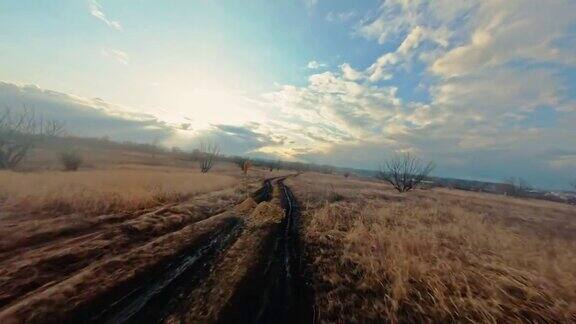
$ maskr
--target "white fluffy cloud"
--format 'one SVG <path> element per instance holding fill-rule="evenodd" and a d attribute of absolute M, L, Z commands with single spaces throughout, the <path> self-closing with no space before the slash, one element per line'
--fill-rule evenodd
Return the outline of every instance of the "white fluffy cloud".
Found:
<path fill-rule="evenodd" d="M 556 178 L 559 172 L 574 172 L 576 156 L 575 100 L 560 72 L 564 68 L 574 68 L 576 64 L 576 34 L 576 2 L 557 0 L 546 1 L 530 0 L 468 0 L 460 1 L 388 0 L 383 2 L 377 15 L 361 23 L 356 29 L 357 35 L 397 48 L 391 52 L 384 52 L 365 69 L 359 70 L 346 63 L 341 64 L 338 71 L 312 75 L 304 87 L 285 86 L 268 96 L 270 103 L 280 107 L 291 123 L 307 125 L 314 130 L 306 135 L 310 138 L 300 156 L 322 162 L 351 163 L 374 168 L 385 153 L 397 150 L 411 150 L 438 162 L 440 172 L 449 172 L 454 175 L 485 179 L 498 180 L 508 176 L 523 176 L 545 186 L 562 186 L 544 177 Z M 428 94 L 428 100 L 416 101 L 401 97 L 394 80 L 416 62 L 423 65 L 421 90 Z M 352 161 L 351 154 L 360 154 L 362 161 Z"/>
<path fill-rule="evenodd" d="M 572 65 L 576 64 L 576 58 L 574 54 L 576 47 L 574 43 L 570 44 L 566 47 L 560 46 L 558 42 L 576 22 L 576 2 L 557 0 L 546 1 L 524 0 L 511 0 L 509 1 L 484 1 L 480 2 L 474 16 L 470 19 L 468 40 L 446 53 L 432 64 L 432 71 L 443 76 L 456 76 L 470 73 L 487 68 L 503 65 L 512 61 L 525 60 L 532 62 L 552 62 Z"/>
<path fill-rule="evenodd" d="M 348 63 L 343 63 L 340 67 L 342 71 L 344 78 L 348 80 L 355 81 L 359 80 L 363 78 L 363 74 L 359 71 L 358 71 L 351 67 Z"/>
<path fill-rule="evenodd" d="M 270 104 L 278 106 L 285 117 L 293 123 L 312 128 L 311 135 L 322 139 L 321 143 L 338 144 L 359 141 L 368 141 L 381 136 L 386 132 L 385 128 L 398 113 L 401 108 L 401 101 L 396 95 L 397 88 L 393 87 L 374 87 L 349 80 L 345 76 L 347 70 L 344 66 L 344 74 L 338 74 L 327 72 L 310 76 L 307 86 L 303 87 L 285 86 L 277 92 L 269 93 L 266 97 Z M 312 149 L 316 143 L 311 142 Z"/>
<path fill-rule="evenodd" d="M 445 0 L 425 1 L 427 0 L 386 0 L 381 4 L 379 15 L 375 18 L 359 26 L 357 33 L 369 39 L 376 39 L 380 43 L 385 43 L 392 39 L 400 34 L 405 34 L 418 26 L 426 26 L 433 30 L 453 30 L 448 26 L 455 26 L 454 22 L 459 18 L 465 17 L 480 2 L 477 0 L 463 0 L 459 1 Z M 461 25 L 457 28 L 463 28 Z"/>

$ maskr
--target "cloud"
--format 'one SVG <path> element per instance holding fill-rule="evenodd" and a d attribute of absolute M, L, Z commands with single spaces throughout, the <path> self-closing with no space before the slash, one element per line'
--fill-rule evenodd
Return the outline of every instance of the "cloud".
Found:
<path fill-rule="evenodd" d="M 399 62 L 399 56 L 395 53 L 385 53 L 376 60 L 376 62 L 371 65 L 366 71 L 369 77 L 370 81 L 374 82 L 391 79 L 393 75 L 387 68 L 394 65 Z"/>
<path fill-rule="evenodd" d="M 424 35 L 424 30 L 421 26 L 416 26 L 408 35 L 398 48 L 399 49 L 397 51 L 401 54 L 406 55 L 409 51 L 418 47 Z"/>
<path fill-rule="evenodd" d="M 361 24 L 356 29 L 356 33 L 368 39 L 375 39 L 382 44 L 394 40 L 400 35 L 412 30 L 418 26 L 426 26 L 434 30 L 453 30 L 450 27 L 460 24 L 480 2 L 479 0 L 468 0 L 458 1 L 446 0 L 424 1 L 388 0 L 383 2 L 379 9 L 379 13 L 376 17 Z"/>
<path fill-rule="evenodd" d="M 383 127 L 388 119 L 394 116 L 401 103 L 396 94 L 396 87 L 372 87 L 348 80 L 341 75 L 330 72 L 310 75 L 307 86 L 303 87 L 286 86 L 275 92 L 265 95 L 270 104 L 279 108 L 284 116 L 293 124 L 298 124 L 310 131 L 304 133 L 314 140 L 309 143 L 314 147 L 318 138 L 324 143 L 339 144 L 360 139 L 368 139 L 382 136 Z M 317 146 L 321 151 L 323 145 Z"/>
<path fill-rule="evenodd" d="M 202 134 L 201 137 L 205 138 L 207 137 L 212 138 L 215 142 L 219 143 L 228 154 L 247 155 L 259 155 L 259 149 L 266 147 L 282 146 L 286 138 L 270 131 L 262 128 L 260 124 L 256 123 L 249 123 L 240 126 L 234 125 L 213 125 L 212 129 Z"/>
<path fill-rule="evenodd" d="M 111 58 L 122 64 L 127 65 L 129 64 L 130 60 L 130 58 L 128 54 L 120 50 L 113 49 L 109 48 L 104 48 L 101 53 L 106 57 Z"/>
<path fill-rule="evenodd" d="M 394 151 L 409 150 L 439 163 L 438 174 L 495 181 L 511 176 L 520 176 L 537 185 L 547 187 L 562 187 L 562 174 L 574 172 L 576 145 L 576 109 L 573 78 L 566 77 L 566 69 L 573 72 L 576 65 L 576 29 L 576 3 L 564 1 L 509 0 L 423 1 L 389 0 L 382 3 L 377 14 L 356 27 L 356 34 L 396 50 L 385 51 L 365 69 L 356 69 L 346 62 L 340 65 L 338 70 L 315 74 L 309 77 L 307 84 L 299 87 L 287 85 L 268 95 L 269 104 L 277 107 L 288 124 L 286 128 L 298 133 L 298 137 L 288 134 L 290 139 L 297 139 L 297 149 L 290 152 L 297 158 L 313 162 L 355 165 L 374 169 L 383 158 Z M 423 96 L 405 96 L 411 91 L 423 91 Z M 551 122 L 541 122 L 547 117 Z M 293 124 L 303 125 L 300 129 Z"/>
<path fill-rule="evenodd" d="M 251 123 L 243 126 L 227 125 L 213 125 L 216 129 L 229 135 L 234 136 L 240 139 L 244 139 L 254 143 L 258 143 L 258 147 L 277 144 L 281 144 L 282 140 L 275 139 L 271 133 L 264 133 L 258 131 L 259 125 L 258 123 Z"/>
<path fill-rule="evenodd" d="M 495 67 L 515 61 L 524 60 L 531 62 L 553 62 L 569 65 L 576 65 L 576 58 L 573 53 L 576 49 L 576 44 L 573 43 L 566 47 L 560 46 L 558 42 L 574 25 L 576 18 L 576 3 L 570 2 L 553 0 L 544 2 L 540 1 L 508 1 L 504 3 L 492 1 L 481 2 L 472 21 L 470 40 L 452 49 L 436 60 L 431 68 L 434 73 L 448 77 L 471 73 L 481 69 Z"/>
<path fill-rule="evenodd" d="M 109 19 L 105 13 L 103 12 L 102 7 L 96 0 L 89 0 L 88 3 L 89 8 L 91 15 L 102 21 L 107 25 L 112 28 L 118 30 L 123 30 L 123 28 L 119 22 Z"/>
<path fill-rule="evenodd" d="M 261 124 L 250 123 L 230 125 L 216 123 L 203 131 L 179 124 L 175 132 L 187 132 L 188 137 L 169 137 L 190 148 L 199 138 L 208 137 L 224 142 L 225 150 L 236 153 L 265 154 L 307 161 L 375 168 L 384 157 L 397 150 L 409 150 L 438 163 L 437 175 L 499 180 L 511 176 L 522 176 L 537 185 L 559 187 L 563 175 L 573 171 L 576 148 L 576 103 L 574 77 L 576 66 L 576 2 L 561 0 L 461 0 L 386 0 L 352 27 L 351 33 L 369 42 L 368 50 L 350 60 L 341 61 L 336 68 L 313 60 L 305 65 L 312 73 L 303 85 L 285 84 L 259 98 L 250 98 Z M 344 13 L 330 12 L 324 17 L 330 21 L 353 19 Z M 81 99 L 82 105 L 100 109 L 107 105 L 95 99 Z M 107 50 L 106 55 L 126 64 L 130 57 Z M 146 120 L 154 126 L 143 126 L 139 121 L 133 129 L 161 128 L 162 122 Z M 318 1 L 305 1 L 310 11 Z M 118 108 L 102 114 L 116 116 Z M 97 10 L 108 21 L 98 5 Z M 547 116 L 550 122 L 542 122 Z"/>
<path fill-rule="evenodd" d="M 219 144 L 224 154 L 234 154 L 273 157 L 258 150 L 264 147 L 280 147 L 286 144 L 287 137 L 277 131 L 282 128 L 276 125 L 263 125 L 256 123 L 249 123 L 242 125 L 213 125 L 205 129 L 192 129 L 189 123 L 169 124 L 161 120 L 156 116 L 148 114 L 138 113 L 136 109 L 119 105 L 97 98 L 90 99 L 45 89 L 32 85 L 22 85 L 0 81 L 0 108 L 9 108 L 16 113 L 25 107 L 29 107 L 44 118 L 58 120 L 64 122 L 67 133 L 78 136 L 93 137 L 100 137 L 107 136 L 116 141 L 130 141 L 142 143 L 150 143 L 157 140 L 168 146 L 178 146 L 184 149 L 191 150 L 198 147 L 201 141 L 212 141 Z"/>
<path fill-rule="evenodd" d="M 343 74 L 343 77 L 348 80 L 355 81 L 359 80 L 363 78 L 363 74 L 360 72 L 352 68 L 348 63 L 343 63 L 340 67 Z"/>
<path fill-rule="evenodd" d="M 310 69 L 317 69 L 321 68 L 326 67 L 326 64 L 317 62 L 318 61 L 313 60 L 309 62 L 308 61 L 307 68 Z"/>
<path fill-rule="evenodd" d="M 552 71 L 545 69 L 520 70 L 513 68 L 499 68 L 497 69 L 489 69 L 469 76 L 449 79 L 438 84 L 433 90 L 434 104 L 438 106 L 453 107 L 461 117 L 469 114 L 494 121 L 497 117 L 511 117 L 524 114 L 541 106 L 556 106 L 561 100 L 561 85 Z"/>
<path fill-rule="evenodd" d="M 98 98 L 89 99 L 40 88 L 32 85 L 19 85 L 0 81 L 0 101 L 3 107 L 7 107 L 16 112 L 26 106 L 34 109 L 36 113 L 47 119 L 59 120 L 65 123 L 67 132 L 74 135 L 93 137 L 109 136 L 113 139 L 121 141 L 150 142 L 156 138 L 166 139 L 173 135 L 174 129 L 170 126 L 160 121 L 154 116 L 135 112 L 128 108 L 113 104 Z"/>
<path fill-rule="evenodd" d="M 398 66 L 403 67 L 403 65 L 412 60 L 418 47 L 425 41 L 431 41 L 441 47 L 446 47 L 448 43 L 446 29 L 440 29 L 435 31 L 431 31 L 419 26 L 415 26 L 407 32 L 404 39 L 394 52 L 388 52 L 383 54 L 371 65 L 363 72 L 353 71 L 350 66 L 346 64 L 342 65 L 344 71 L 345 67 L 348 76 L 355 78 L 350 80 L 357 80 L 361 78 L 366 78 L 372 82 L 377 82 L 391 79 L 394 75 L 393 71 Z M 419 59 L 426 57 L 425 53 L 420 53 Z"/>

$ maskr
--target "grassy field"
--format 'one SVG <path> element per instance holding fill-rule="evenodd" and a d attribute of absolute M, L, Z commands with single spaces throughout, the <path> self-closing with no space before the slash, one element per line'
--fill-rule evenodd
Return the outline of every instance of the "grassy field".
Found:
<path fill-rule="evenodd" d="M 201 173 L 196 163 L 181 161 L 168 154 L 156 155 L 120 150 L 102 150 L 94 149 L 83 155 L 85 163 L 78 172 L 62 172 L 55 151 L 37 150 L 24 162 L 19 171 L 0 171 L 0 279 L 0 311 L 28 296 L 23 303 L 28 321 L 37 322 L 49 321 L 45 315 L 36 315 L 36 306 L 27 306 L 53 291 L 57 292 L 48 298 L 68 306 L 48 310 L 50 314 L 65 312 L 71 304 L 68 295 L 72 292 L 80 294 L 82 300 L 88 300 L 123 281 L 127 280 L 189 247 L 228 221 L 227 215 L 204 222 L 207 218 L 225 212 L 245 199 L 248 194 L 259 187 L 263 176 L 254 171 L 245 178 L 238 167 L 227 163 L 218 163 L 210 173 Z M 85 288 L 89 280 L 94 280 L 93 287 Z"/>
<path fill-rule="evenodd" d="M 261 283 L 259 269 L 267 269 L 269 261 L 276 258 L 274 244 L 284 219 L 279 188 L 276 183 L 269 201 L 257 202 L 248 195 L 260 187 L 263 179 L 296 173 L 291 171 L 270 172 L 253 168 L 246 177 L 236 165 L 220 162 L 207 174 L 200 173 L 197 164 L 169 154 L 154 154 L 107 147 L 84 150 L 85 164 L 76 172 L 62 172 L 55 150 L 40 149 L 28 158 L 19 171 L 0 171 L 0 318 L 42 323 L 60 320 L 125 283 L 154 272 L 159 265 L 172 262 L 176 256 L 200 244 L 232 222 L 241 224 L 228 246 L 213 254 L 213 267 L 188 295 L 183 308 L 165 318 L 171 323 L 215 322 L 230 306 L 228 301 L 245 302 L 240 296 L 261 296 L 264 292 L 251 292 L 245 278 Z M 312 282 L 314 315 L 320 323 L 369 322 L 411 323 L 432 322 L 576 322 L 576 210 L 573 206 L 551 202 L 445 189 L 418 190 L 399 195 L 391 186 L 374 180 L 304 172 L 285 181 L 294 193 L 302 208 L 302 225 L 300 229 L 306 273 Z"/>
<path fill-rule="evenodd" d="M 8 212 L 19 215 L 30 214 L 60 215 L 74 213 L 89 215 L 138 210 L 171 203 L 181 202 L 192 196 L 238 185 L 241 177 L 239 168 L 229 163 L 217 163 L 212 172 L 205 174 L 201 173 L 197 162 L 183 159 L 169 153 L 140 151 L 135 147 L 110 142 L 78 138 L 56 138 L 47 140 L 29 153 L 16 171 L 0 171 L 0 212 Z M 77 148 L 83 162 L 78 172 L 64 172 L 58 156 L 63 148 Z"/>
<path fill-rule="evenodd" d="M 316 174 L 294 178 L 289 181 L 305 208 L 303 234 L 316 292 L 315 308 L 320 322 L 342 322 L 342 318 L 360 322 L 573 322 L 576 318 L 576 210 L 571 206 L 539 201 L 446 190 L 416 191 L 400 196 L 387 185 Z"/>
<path fill-rule="evenodd" d="M 136 210 L 174 202 L 182 201 L 193 195 L 221 189 L 238 184 L 238 179 L 227 175 L 213 173 L 203 174 L 195 170 L 171 167 L 150 167 L 129 165 L 110 169 L 82 170 L 75 172 L 51 171 L 20 173 L 9 171 L 0 171 L 0 197 L 2 206 L 5 211 L 24 213 L 28 212 L 35 213 L 41 212 L 65 214 L 75 212 L 81 212 L 85 214 L 94 214 Z"/>

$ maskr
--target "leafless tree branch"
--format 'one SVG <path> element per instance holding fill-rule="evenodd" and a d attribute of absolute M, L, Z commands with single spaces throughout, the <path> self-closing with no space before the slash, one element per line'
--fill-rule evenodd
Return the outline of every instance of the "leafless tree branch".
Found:
<path fill-rule="evenodd" d="M 37 116 L 35 111 L 24 105 L 22 111 L 14 114 L 10 108 L 5 108 L 0 114 L 0 169 L 13 169 L 19 164 L 33 146 L 36 140 L 42 137 L 49 136 L 57 136 L 62 134 L 64 130 L 64 124 L 58 121 L 52 120 L 46 120 L 41 116 Z"/>
<path fill-rule="evenodd" d="M 381 165 L 377 178 L 386 181 L 391 184 L 394 188 L 400 192 L 406 192 L 413 189 L 424 180 L 432 171 L 436 166 L 431 162 L 426 163 L 410 153 L 405 153 L 400 155 L 396 155 L 392 158 Z"/>
<path fill-rule="evenodd" d="M 199 150 L 198 149 L 199 155 L 199 159 L 201 171 L 203 173 L 207 173 L 213 166 L 216 160 L 220 155 L 220 147 L 215 143 L 209 143 L 201 142 Z"/>

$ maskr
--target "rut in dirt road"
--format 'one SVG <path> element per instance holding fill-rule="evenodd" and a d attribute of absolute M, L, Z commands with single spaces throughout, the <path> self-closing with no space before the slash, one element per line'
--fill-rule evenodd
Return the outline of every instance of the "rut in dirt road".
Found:
<path fill-rule="evenodd" d="M 300 210 L 298 203 L 290 189 L 284 183 L 286 176 L 277 180 L 276 184 L 281 194 L 281 205 L 285 212 L 285 216 L 279 229 L 275 233 L 264 239 L 266 244 L 260 253 L 262 260 L 244 279 L 219 318 L 220 323 L 244 322 L 255 323 L 314 323 L 313 302 L 313 291 L 310 280 L 305 277 L 306 263 L 303 258 L 300 230 L 301 225 Z"/>
<path fill-rule="evenodd" d="M 153 270 L 139 276 L 140 279 L 118 288 L 108 294 L 88 307 L 80 310 L 67 321 L 71 323 L 161 323 L 171 314 L 179 312 L 180 308 L 185 307 L 186 297 L 209 273 L 223 251 L 234 242 L 241 233 L 244 225 L 241 218 L 231 218 L 225 226 L 205 239 L 201 245 L 192 247 L 160 265 Z M 271 199 L 272 191 L 271 179 L 266 179 L 262 187 L 251 196 L 257 202 L 267 201 Z"/>
<path fill-rule="evenodd" d="M 124 254 L 97 262 L 59 284 L 5 310 L 0 315 L 6 318 L 30 319 L 30 310 L 38 311 L 44 322 L 85 323 L 159 323 L 232 322 L 255 323 L 313 323 L 313 295 L 310 282 L 304 274 L 308 263 L 304 262 L 300 237 L 300 208 L 294 196 L 284 182 L 285 176 L 265 180 L 261 188 L 248 199 L 226 211 L 209 217 L 157 238 Z M 51 308 L 42 308 L 48 301 L 53 303 Z M 63 291 L 71 291 L 76 295 L 62 295 Z M 69 303 L 73 297 L 82 302 Z"/>
<path fill-rule="evenodd" d="M 178 307 L 179 300 L 189 292 L 202 278 L 209 270 L 219 252 L 224 249 L 235 240 L 241 230 L 242 222 L 238 219 L 232 218 L 224 227 L 206 239 L 204 244 L 191 248 L 151 271 L 141 276 L 137 282 L 133 282 L 106 295 L 100 302 L 96 301 L 87 309 L 81 310 L 67 322 L 71 323 L 157 323 L 162 321 L 164 317 Z"/>

